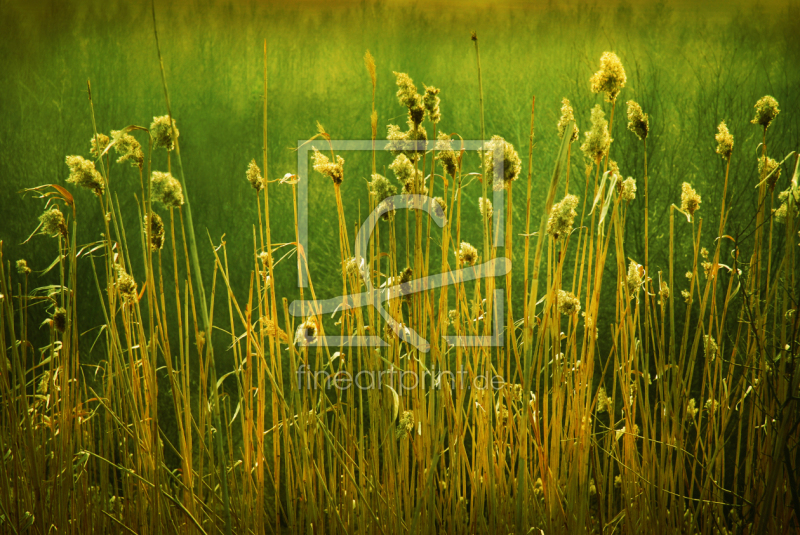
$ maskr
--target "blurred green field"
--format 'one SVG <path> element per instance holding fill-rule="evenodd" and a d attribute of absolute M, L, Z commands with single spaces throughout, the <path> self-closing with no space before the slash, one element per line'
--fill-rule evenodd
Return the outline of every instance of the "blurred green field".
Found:
<path fill-rule="evenodd" d="M 538 227 L 560 141 L 555 132 L 563 96 L 571 100 L 581 133 L 589 129 L 589 111 L 604 98 L 589 91 L 589 80 L 605 50 L 618 53 L 629 79 L 619 98 L 613 129 L 613 155 L 624 177 L 633 176 L 642 190 L 643 162 L 640 141 L 625 128 L 624 102 L 635 99 L 650 116 L 648 151 L 651 274 L 669 271 L 669 205 L 680 205 L 681 183 L 690 182 L 702 197 L 702 247 L 714 250 L 726 163 L 714 151 L 717 124 L 725 120 L 736 140 L 727 195 L 730 214 L 720 261 L 731 263 L 732 243 L 750 252 L 755 233 L 762 130 L 751 123 L 754 102 L 766 94 L 776 97 L 782 111 L 769 130 L 769 154 L 779 161 L 798 147 L 800 129 L 800 51 L 798 3 L 709 5 L 693 10 L 687 3 L 539 4 L 352 2 L 340 4 L 192 0 L 155 6 L 173 114 L 180 130 L 181 153 L 208 293 L 214 268 L 213 246 L 226 242 L 231 288 L 245 301 L 254 265 L 253 251 L 259 216 L 255 194 L 244 176 L 251 158 L 262 162 L 263 42 L 268 45 L 268 178 L 274 180 L 297 171 L 297 143 L 315 136 L 319 121 L 334 139 L 370 140 L 371 84 L 362 58 L 369 49 L 377 64 L 378 139 L 385 138 L 388 124 L 405 125 L 405 109 L 397 103 L 394 71 L 409 73 L 421 91 L 424 84 L 440 88 L 442 119 L 437 129 L 470 140 L 480 139 L 480 111 L 472 30 L 480 37 L 486 136 L 500 135 L 513 144 L 523 161 L 523 173 L 514 190 L 514 235 L 512 287 L 524 285 L 522 234 L 525 230 L 531 100 L 535 96 L 535 132 L 532 161 L 531 233 Z M 22 190 L 49 183 L 65 186 L 76 196 L 79 247 L 102 239 L 103 215 L 93 194 L 65 184 L 69 171 L 63 159 L 72 153 L 88 157 L 93 128 L 86 86 L 90 80 L 98 130 L 107 134 L 131 124 L 149 127 L 152 118 L 166 113 L 149 3 L 40 1 L 30 5 L 0 0 L 0 54 L 5 59 L 0 75 L 0 237 L 4 260 L 26 259 L 33 270 L 32 288 L 57 283 L 57 270 L 41 275 L 58 254 L 51 240 L 39 234 L 23 244 L 35 229 L 45 202 Z M 318 298 L 340 295 L 342 283 L 335 198 L 329 179 L 312 172 L 309 185 L 309 268 Z M 98 326 L 104 322 L 90 263 L 78 260 L 78 301 L 81 364 L 96 364 L 107 354 Z M 369 211 L 370 153 L 342 153 L 346 161 L 342 194 L 352 244 L 357 226 Z M 138 228 L 139 173 L 129 166 L 113 166 L 110 181 L 128 231 L 134 271 L 144 270 Z M 278 183 L 269 185 L 272 243 L 295 241 L 292 188 Z M 483 238 L 477 203 L 482 187 L 476 180 L 463 193 L 461 237 L 477 246 Z M 643 263 L 643 200 L 639 196 L 627 211 L 625 254 Z M 277 299 L 298 299 L 296 262 L 292 256 L 280 263 L 275 280 Z M 692 235 L 683 226 L 676 234 L 673 262 L 677 275 L 693 269 Z M 619 318 L 614 283 L 605 283 L 597 327 L 605 334 Z M 571 154 L 569 192 L 585 200 L 585 163 L 576 143 Z M 32 347 L 45 348 L 51 338 L 42 322 L 48 315 L 43 303 L 30 306 Z M 220 376 L 236 367 L 228 338 L 223 331 L 213 340 Z M 164 401 L 158 408 L 166 436 L 173 437 L 174 410 Z M 794 168 L 794 157 L 785 162 L 777 191 L 785 189 Z M 218 297 L 214 311 L 224 326 L 229 314 L 224 298 Z M 167 154 L 162 150 L 153 154 L 153 170 L 167 170 Z M 521 319 L 525 294 L 513 293 L 514 319 Z M 468 153 L 464 161 L 465 171 L 479 172 L 477 153 Z M 597 353 L 606 356 L 612 348 L 611 336 L 600 336 Z M 786 251 L 778 240 L 769 250 L 776 267 Z M 378 154 L 378 168 L 389 177 L 390 154 Z M 166 464 L 179 467 L 177 455 L 165 448 Z M 163 263 L 164 280 L 173 281 L 173 263 Z M 166 291 L 165 310 L 175 309 L 175 295 Z M 229 381 L 223 388 L 236 403 L 236 390 Z M 679 275 L 673 293 L 689 287 Z M 162 399 L 171 390 L 162 376 Z M 608 266 L 608 277 L 616 279 L 616 265 Z M 685 319 L 677 317 L 676 328 L 682 332 Z M 431 195 L 442 195 L 440 180 Z M 557 199 L 565 194 L 562 180 Z"/>

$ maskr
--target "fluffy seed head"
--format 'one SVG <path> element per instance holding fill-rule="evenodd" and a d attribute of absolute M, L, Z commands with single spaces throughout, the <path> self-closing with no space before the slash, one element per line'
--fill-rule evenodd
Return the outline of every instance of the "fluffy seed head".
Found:
<path fill-rule="evenodd" d="M 491 219 L 493 212 L 493 206 L 490 200 L 486 198 L 479 198 L 478 202 L 479 208 L 480 213 L 485 220 Z"/>
<path fill-rule="evenodd" d="M 70 173 L 67 182 L 89 189 L 93 190 L 98 196 L 103 194 L 104 190 L 104 181 L 102 177 L 95 167 L 94 163 L 79 156 L 66 156 L 66 163 L 70 169 Z"/>
<path fill-rule="evenodd" d="M 26 275 L 30 274 L 32 270 L 28 267 L 27 260 L 21 259 L 16 261 L 16 269 L 19 275 Z"/>
<path fill-rule="evenodd" d="M 557 296 L 558 309 L 561 314 L 565 316 L 570 316 L 579 313 L 581 309 L 579 298 L 577 297 L 571 292 L 559 290 Z"/>
<path fill-rule="evenodd" d="M 176 126 L 175 120 L 173 118 L 171 125 L 169 115 L 165 115 L 158 117 L 154 117 L 150 127 L 150 134 L 154 141 L 154 146 L 164 148 L 169 151 L 174 150 L 176 141 L 179 136 L 179 132 Z"/>
<path fill-rule="evenodd" d="M 388 125 L 387 130 L 387 138 L 389 142 L 385 147 L 395 156 L 403 154 L 412 161 L 416 161 L 420 159 L 425 151 L 427 144 L 427 133 L 425 129 L 420 127 L 409 120 L 408 124 L 409 128 L 408 132 L 404 132 L 396 125 Z"/>
<path fill-rule="evenodd" d="M 625 72 L 620 60 L 616 54 L 612 52 L 606 52 L 601 56 L 600 65 L 600 70 L 595 73 L 590 79 L 591 85 L 591 91 L 595 93 L 606 92 L 606 102 L 614 102 L 618 94 L 625 85 L 627 80 Z"/>
<path fill-rule="evenodd" d="M 109 144 L 111 139 L 106 135 L 98 132 L 96 137 L 93 136 L 90 140 L 90 152 L 95 159 L 100 157 L 100 156 Z"/>
<path fill-rule="evenodd" d="M 422 97 L 417 93 L 417 89 L 412 80 L 406 73 L 400 73 L 394 72 L 396 78 L 396 82 L 398 87 L 397 96 L 400 103 L 408 108 L 409 119 L 415 127 L 419 126 L 424 118 L 425 108 Z"/>
<path fill-rule="evenodd" d="M 115 285 L 122 300 L 125 304 L 135 304 L 138 300 L 137 284 L 132 276 L 126 273 L 119 267 L 116 283 Z"/>
<path fill-rule="evenodd" d="M 408 410 L 402 412 L 402 414 L 398 422 L 397 430 L 396 435 L 398 439 L 403 437 L 409 434 L 413 431 L 415 421 L 414 420 L 413 412 Z"/>
<path fill-rule="evenodd" d="M 715 340 L 711 335 L 705 335 L 704 338 L 704 342 L 705 356 L 712 361 L 719 355 L 719 349 L 718 345 Z"/>
<path fill-rule="evenodd" d="M 385 199 L 396 194 L 396 188 L 392 186 L 387 178 L 379 174 L 373 174 L 369 183 L 368 184 L 369 192 L 375 199 L 377 204 Z"/>
<path fill-rule="evenodd" d="M 140 143 L 130 134 L 112 130 L 111 135 L 115 142 L 114 149 L 118 156 L 117 163 L 130 162 L 131 166 L 143 169 L 144 155 Z"/>
<path fill-rule="evenodd" d="M 322 153 L 318 149 L 314 148 L 314 163 L 313 167 L 315 171 L 330 178 L 334 184 L 341 184 L 343 177 L 343 171 L 344 159 L 340 156 L 336 156 L 336 163 L 334 163 Z"/>
<path fill-rule="evenodd" d="M 315 317 L 310 317 L 298 326 L 295 336 L 294 343 L 302 347 L 306 347 L 316 342 L 318 334 L 318 329 Z"/>
<path fill-rule="evenodd" d="M 633 261 L 631 261 L 628 269 L 626 282 L 628 290 L 631 295 L 637 293 L 643 282 L 644 272 L 644 267 Z"/>
<path fill-rule="evenodd" d="M 759 125 L 765 128 L 768 128 L 773 120 L 780 113 L 777 100 L 771 96 L 767 95 L 758 100 L 754 106 L 756 111 L 751 123 Z"/>
<path fill-rule="evenodd" d="M 648 114 L 643 113 L 641 106 L 633 100 L 629 100 L 627 104 L 628 128 L 631 132 L 635 133 L 640 140 L 645 140 L 649 132 L 649 118 Z"/>
<path fill-rule="evenodd" d="M 441 132 L 438 135 L 438 140 L 436 146 L 437 153 L 436 157 L 442 164 L 446 172 L 454 178 L 459 168 L 459 163 L 458 158 L 452 147 L 450 136 Z"/>
<path fill-rule="evenodd" d="M 248 166 L 246 174 L 247 179 L 252 187 L 256 192 L 260 192 L 264 187 L 264 179 L 261 174 L 261 171 L 256 162 L 254 158 Z"/>
<path fill-rule="evenodd" d="M 485 143 L 484 149 L 481 153 L 482 164 L 486 170 L 488 178 L 492 180 L 494 190 L 498 190 L 511 186 L 512 182 L 519 177 L 521 170 L 521 161 L 517 153 L 512 144 L 507 142 L 500 136 L 493 136 L 491 141 Z M 503 166 L 503 175 L 501 176 L 495 173 L 494 167 L 495 161 L 495 150 L 502 150 Z"/>
<path fill-rule="evenodd" d="M 423 103 L 429 119 L 433 124 L 438 123 L 441 118 L 440 109 L 440 99 L 438 96 L 440 89 L 433 87 L 425 86 L 425 93 L 423 97 Z"/>
<path fill-rule="evenodd" d="M 759 158 L 758 169 L 760 180 L 767 179 L 767 184 L 771 190 L 774 190 L 776 184 L 781 174 L 781 170 L 777 161 L 771 158 L 763 156 Z"/>
<path fill-rule="evenodd" d="M 608 123 L 605 119 L 605 114 L 600 105 L 596 105 L 591 112 L 591 129 L 585 133 L 585 142 L 580 146 L 587 159 L 593 162 L 598 163 L 608 153 L 612 139 L 609 134 Z"/>
<path fill-rule="evenodd" d="M 51 320 L 51 324 L 53 328 L 62 333 L 64 333 L 66 329 L 67 323 L 67 313 L 65 308 L 60 307 L 56 307 L 52 315 Z"/>
<path fill-rule="evenodd" d="M 574 112 L 569 100 L 566 98 L 562 98 L 561 116 L 557 124 L 557 129 L 559 138 L 563 139 L 567 127 L 570 121 L 575 121 Z M 572 132 L 569 141 L 571 143 L 577 140 L 579 136 L 579 130 L 576 122 L 574 123 Z"/>
<path fill-rule="evenodd" d="M 163 248 L 165 235 L 165 228 L 161 217 L 156 212 L 152 212 L 150 217 L 146 214 L 144 217 L 144 227 L 148 235 L 148 240 L 152 251 L 158 251 Z"/>
<path fill-rule="evenodd" d="M 727 160 L 730 159 L 734 144 L 734 139 L 727 126 L 723 120 L 718 127 L 718 133 L 714 136 L 717 143 L 716 153 L 720 155 Z"/>
<path fill-rule="evenodd" d="M 65 220 L 63 214 L 57 206 L 54 206 L 40 215 L 39 219 L 41 223 L 41 233 L 52 237 L 57 237 L 61 235 L 66 236 L 67 234 L 67 229 Z"/>
<path fill-rule="evenodd" d="M 152 174 L 152 191 L 153 199 L 162 203 L 164 206 L 178 208 L 184 203 L 184 199 L 180 182 L 169 173 L 154 171 Z"/>
<path fill-rule="evenodd" d="M 459 248 L 457 256 L 460 264 L 463 265 L 474 266 L 478 259 L 478 252 L 476 248 L 470 244 L 466 242 L 462 242 Z"/>
<path fill-rule="evenodd" d="M 694 213 L 699 208 L 701 201 L 701 196 L 693 189 L 689 183 L 685 182 L 682 184 L 681 203 L 681 210 L 688 213 L 692 217 Z"/>
<path fill-rule="evenodd" d="M 568 236 L 572 230 L 574 220 L 577 215 L 575 209 L 578 204 L 578 198 L 574 195 L 568 193 L 560 202 L 553 205 L 547 224 L 547 233 L 555 240 Z"/>
<path fill-rule="evenodd" d="M 622 186 L 620 196 L 621 200 L 629 202 L 635 199 L 637 189 L 636 182 L 632 177 L 628 177 L 627 179 L 622 182 Z"/>

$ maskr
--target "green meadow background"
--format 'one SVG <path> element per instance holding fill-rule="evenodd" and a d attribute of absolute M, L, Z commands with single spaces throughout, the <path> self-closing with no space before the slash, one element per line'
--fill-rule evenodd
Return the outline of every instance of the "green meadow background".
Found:
<path fill-rule="evenodd" d="M 626 253 L 642 263 L 643 155 L 640 141 L 625 128 L 624 102 L 634 98 L 650 116 L 649 159 L 652 275 L 668 269 L 669 206 L 680 203 L 680 183 L 689 181 L 702 196 L 703 246 L 712 249 L 723 185 L 724 163 L 714 152 L 716 125 L 725 120 L 735 138 L 728 202 L 732 214 L 727 230 L 746 251 L 755 226 L 757 165 L 762 129 L 749 123 L 756 100 L 769 93 L 779 101 L 781 112 L 768 133 L 769 154 L 780 162 L 800 141 L 800 51 L 798 3 L 707 5 L 696 12 L 684 3 L 534 4 L 354 2 L 345 5 L 199 1 L 156 4 L 157 21 L 174 116 L 180 131 L 181 151 L 207 288 L 213 271 L 212 243 L 226 242 L 234 292 L 245 302 L 253 264 L 254 225 L 258 222 L 255 195 L 244 175 L 252 157 L 262 163 L 263 40 L 268 42 L 269 179 L 297 171 L 296 141 L 314 136 L 318 120 L 335 139 L 370 139 L 371 85 L 362 57 L 369 49 L 377 63 L 378 137 L 385 137 L 387 124 L 405 124 L 405 109 L 397 103 L 393 71 L 408 72 L 421 91 L 424 84 L 440 87 L 442 118 L 438 129 L 470 140 L 481 137 L 477 73 L 471 29 L 480 37 L 487 137 L 499 134 L 515 145 L 525 165 L 514 194 L 514 233 L 524 233 L 531 99 L 536 96 L 531 198 L 533 221 L 538 222 L 558 145 L 556 129 L 562 97 L 571 99 L 581 132 L 589 129 L 589 110 L 603 98 L 589 91 L 589 79 L 605 50 L 619 54 L 629 78 L 620 98 L 613 130 L 612 158 L 617 160 L 624 176 L 639 179 L 640 195 L 628 211 Z M 0 178 L 0 236 L 5 260 L 27 259 L 34 271 L 33 286 L 56 283 L 57 273 L 41 274 L 57 255 L 53 240 L 40 235 L 23 244 L 36 227 L 45 203 L 22 189 L 49 183 L 66 185 L 65 155 L 89 155 L 89 140 L 93 134 L 86 80 L 91 80 L 98 130 L 105 133 L 134 124 L 148 127 L 154 116 L 166 114 L 149 2 L 19 2 L 3 1 L 0 34 Z M 341 283 L 334 192 L 329 180 L 312 172 L 309 185 L 310 272 L 319 298 L 340 294 Z M 89 264 L 79 260 L 81 362 L 89 363 L 105 354 L 94 327 L 103 322 Z M 352 232 L 368 211 L 369 154 L 345 153 L 344 207 Z M 139 229 L 135 199 L 140 183 L 135 168 L 112 166 L 111 182 L 130 238 Z M 291 187 L 271 184 L 270 205 L 273 242 L 294 242 Z M 75 194 L 79 224 L 78 245 L 97 241 L 103 228 L 99 206 L 91 193 L 67 186 Z M 482 243 L 477 203 L 482 188 L 477 180 L 464 191 L 462 238 L 478 246 Z M 679 274 L 691 269 L 691 227 L 676 220 L 675 271 Z M 279 265 L 275 282 L 278 297 L 297 298 L 295 257 Z M 570 191 L 584 200 L 584 161 L 575 144 L 572 152 Z M 220 374 L 233 368 L 223 332 L 214 340 Z M 522 284 L 523 238 L 514 237 L 514 285 Z M 614 320 L 614 304 L 601 308 L 600 333 Z M 166 170 L 165 152 L 156 151 L 152 168 Z M 784 165 L 779 191 L 786 188 L 793 158 Z M 478 171 L 478 156 L 465 155 L 466 170 Z M 42 305 L 31 314 L 36 325 L 48 316 Z M 227 318 L 225 299 L 217 299 L 216 317 Z M 131 239 L 131 259 L 140 259 L 138 239 Z M 47 344 L 47 328 L 41 328 L 37 348 Z M 172 263 L 164 262 L 164 279 L 172 280 Z M 392 161 L 386 152 L 377 161 L 382 169 Z M 689 284 L 677 275 L 675 293 Z M 522 291 L 513 306 L 521 318 Z M 601 335 L 601 355 L 608 343 Z"/>

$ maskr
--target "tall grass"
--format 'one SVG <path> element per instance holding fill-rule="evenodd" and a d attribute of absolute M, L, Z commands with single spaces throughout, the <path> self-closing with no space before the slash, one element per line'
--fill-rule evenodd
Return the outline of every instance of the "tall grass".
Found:
<path fill-rule="evenodd" d="M 230 255 L 225 237 L 205 235 L 192 221 L 178 140 L 192 140 L 192 130 L 168 128 L 175 149 L 163 150 L 156 127 L 134 126 L 124 129 L 142 143 L 139 188 L 132 201 L 118 198 L 123 164 L 115 162 L 114 145 L 92 159 L 105 187 L 87 194 L 52 183 L 28 190 L 45 207 L 60 206 L 66 221 L 45 239 L 56 256 L 57 283 L 31 290 L 25 265 L 14 271 L 0 241 L 0 420 L 0 528 L 7 533 L 283 533 L 501 533 L 782 533 L 798 531 L 798 328 L 796 274 L 798 156 L 772 152 L 775 127 L 762 127 L 760 153 L 780 161 L 783 174 L 774 185 L 767 169 L 739 179 L 758 192 L 751 237 L 730 231 L 729 175 L 732 163 L 752 156 L 735 151 L 726 158 L 719 205 L 704 200 L 698 212 L 676 197 L 658 208 L 648 189 L 647 142 L 619 143 L 628 135 L 620 107 L 630 87 L 604 105 L 613 144 L 586 162 L 584 184 L 572 169 L 582 163 L 569 134 L 535 155 L 549 167 L 544 186 L 533 191 L 534 112 L 531 108 L 527 184 L 506 182 L 505 242 L 495 244 L 492 220 L 481 219 L 481 231 L 474 234 L 478 188 L 485 199 L 494 178 L 452 141 L 454 165 L 448 169 L 430 112 L 421 123 L 430 141 L 424 150 L 411 151 L 413 189 L 441 199 L 446 225 L 438 232 L 422 210 L 398 211 L 378 226 L 363 270 L 347 268 L 356 253 L 349 236 L 384 199 L 370 195 L 368 209 L 347 204 L 347 189 L 363 175 L 385 173 L 390 161 L 377 132 L 376 83 L 390 85 L 365 64 L 372 83 L 370 123 L 376 150 L 363 162 L 346 154 L 341 186 L 334 170 L 308 177 L 310 188 L 333 190 L 329 220 L 339 238 L 324 273 L 310 269 L 309 253 L 299 247 L 295 180 L 270 180 L 277 170 L 268 160 L 268 49 L 264 41 L 261 103 L 263 172 L 250 194 L 258 217 L 248 225 L 253 256 Z M 386 302 L 391 318 L 432 343 L 424 353 L 397 335 L 372 307 L 346 308 L 329 319 L 311 307 L 303 318 L 289 315 L 289 299 L 275 290 L 297 281 L 291 257 L 310 278 L 306 298 L 316 299 L 315 281 L 340 277 L 343 300 L 364 290 L 366 278 L 376 288 L 404 282 L 417 291 Z M 458 251 L 471 238 L 479 241 L 482 260 L 523 257 L 524 278 L 490 277 L 431 289 L 418 283 L 426 274 L 449 273 L 473 263 Z M 450 372 L 457 380 L 366 388 L 309 388 L 303 369 L 354 378 L 359 371 Z M 501 347 L 452 347 L 445 338 L 492 334 L 495 285 L 505 291 L 506 315 Z M 611 162 L 642 160 L 643 168 L 635 200 L 622 195 Z M 179 178 L 187 203 L 166 204 L 151 174 L 161 162 Z M 581 196 L 572 227 L 557 238 L 548 230 L 558 202 L 571 192 Z M 325 335 L 381 335 L 386 347 L 328 347 L 317 342 Z M 76 313 L 89 285 L 103 320 L 100 326 L 89 325 Z M 78 245 L 78 229 L 93 211 L 103 223 L 99 241 Z M 333 163 L 337 124 L 319 125 L 315 144 Z M 234 365 L 218 377 L 214 340 L 223 338 Z M 666 253 L 666 271 L 650 272 L 649 246 L 657 239 Z M 525 198 L 525 231 L 514 234 L 514 189 Z M 291 199 L 291 222 L 270 214 L 276 193 Z M 45 307 L 48 343 L 39 349 L 30 340 Z M 668 219 L 667 236 L 650 236 L 652 209 Z M 96 146 L 101 144 L 90 86 L 86 116 Z M 154 245 L 153 217 L 164 216 L 168 245 Z M 505 384 L 498 389 L 473 387 L 480 376 L 499 376 Z M 485 81 L 475 36 L 473 77 Z M 485 141 L 482 82 L 476 86 L 480 103 L 480 138 Z M 87 345 L 103 348 L 100 362 L 86 362 Z M 174 124 L 162 62 L 167 124 Z M 247 285 L 237 285 L 235 274 L 243 265 L 250 276 Z M 728 124 L 735 132 L 760 128 L 742 121 Z M 632 241 L 644 239 L 643 258 L 634 258 Z M 78 263 L 91 266 L 92 279 L 79 278 Z M 201 277 L 200 249 L 213 259 Z M 578 297 L 581 311 L 565 302 L 564 291 Z M 703 216 L 712 213 L 719 226 L 704 229 Z M 442 98 L 443 114 L 459 105 Z M 772 212 L 783 202 L 787 206 L 782 219 Z M 712 149 L 715 131 L 702 131 Z M 394 103 L 392 118 L 407 111 Z M 247 160 L 234 171 L 244 177 Z M 139 283 L 132 290 L 126 273 Z"/>

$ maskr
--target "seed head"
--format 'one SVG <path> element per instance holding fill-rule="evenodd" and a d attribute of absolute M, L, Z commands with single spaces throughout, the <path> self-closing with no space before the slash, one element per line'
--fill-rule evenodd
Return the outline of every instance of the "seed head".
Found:
<path fill-rule="evenodd" d="M 776 184 L 781 174 L 781 170 L 777 161 L 771 158 L 763 156 L 759 158 L 758 169 L 759 176 L 761 180 L 767 179 L 767 184 L 771 191 L 774 190 Z"/>
<path fill-rule="evenodd" d="M 126 161 L 130 162 L 131 166 L 143 169 L 144 155 L 140 143 L 130 134 L 119 131 L 111 131 L 111 135 L 115 141 L 114 149 L 118 156 L 117 163 L 122 163 Z"/>
<path fill-rule="evenodd" d="M 783 223 L 788 215 L 790 205 L 792 208 L 792 215 L 793 219 L 797 218 L 798 211 L 797 207 L 800 202 L 800 189 L 791 187 L 779 194 L 778 199 L 781 203 L 780 207 L 772 212 L 777 222 Z M 794 190 L 792 202 L 790 204 L 790 196 Z"/>
<path fill-rule="evenodd" d="M 558 290 L 557 299 L 558 309 L 561 314 L 565 316 L 570 316 L 579 313 L 581 309 L 580 300 L 571 292 L 562 290 Z"/>
<path fill-rule="evenodd" d="M 457 310 L 453 309 L 450 309 L 448 313 L 448 323 L 451 325 L 455 325 L 457 320 L 458 316 Z"/>
<path fill-rule="evenodd" d="M 61 307 L 56 307 L 52 315 L 51 320 L 51 326 L 61 333 L 65 333 L 67 322 L 67 316 L 66 309 Z"/>
<path fill-rule="evenodd" d="M 434 197 L 434 205 L 433 207 L 435 212 L 438 216 L 443 217 L 446 215 L 446 204 L 445 200 L 441 197 Z"/>
<path fill-rule="evenodd" d="M 21 259 L 16 261 L 16 267 L 18 274 L 23 275 L 28 275 L 33 271 L 28 267 L 27 260 Z"/>
<path fill-rule="evenodd" d="M 491 219 L 493 214 L 493 206 L 490 200 L 486 198 L 479 198 L 478 203 L 480 212 L 482 216 L 485 220 Z"/>
<path fill-rule="evenodd" d="M 466 242 L 462 242 L 459 248 L 457 256 L 460 264 L 463 265 L 474 266 L 478 259 L 478 252 L 476 248 L 470 244 Z"/>
<path fill-rule="evenodd" d="M 401 153 L 395 159 L 389 167 L 394 173 L 398 180 L 403 184 L 403 188 L 402 192 L 405 194 L 419 194 L 423 195 L 427 194 L 427 189 L 422 171 L 416 169 L 414 163 L 406 155 Z"/>
<path fill-rule="evenodd" d="M 176 141 L 179 136 L 179 132 L 176 126 L 175 120 L 173 118 L 171 125 L 169 115 L 165 115 L 158 117 L 154 117 L 150 127 L 150 134 L 154 141 L 155 147 L 162 147 L 169 151 L 174 150 Z"/>
<path fill-rule="evenodd" d="M 559 138 L 563 139 L 567 127 L 570 121 L 575 121 L 574 112 L 569 100 L 566 98 L 562 98 L 561 116 L 557 124 L 557 129 Z M 572 132 L 569 141 L 571 143 L 577 140 L 579 136 L 579 130 L 576 122 L 574 123 Z"/>
<path fill-rule="evenodd" d="M 441 132 L 438 135 L 438 140 L 436 146 L 437 153 L 436 158 L 441 161 L 446 172 L 454 178 L 460 166 L 459 160 L 452 147 L 450 136 Z"/>
<path fill-rule="evenodd" d="M 387 130 L 387 138 L 389 141 L 385 148 L 395 155 L 403 154 L 413 162 L 419 160 L 425 151 L 427 144 L 427 133 L 425 129 L 420 127 L 409 120 L 408 122 L 409 130 L 405 133 L 396 125 L 388 125 Z"/>
<path fill-rule="evenodd" d="M 379 174 L 371 174 L 371 180 L 368 184 L 368 186 L 370 193 L 375 199 L 377 204 L 385 199 L 396 194 L 396 188 L 392 186 L 387 178 Z"/>
<path fill-rule="evenodd" d="M 165 228 L 161 217 L 155 212 L 151 213 L 151 218 L 146 214 L 144 217 L 144 226 L 148 233 L 148 240 L 152 251 L 158 251 L 163 248 L 165 235 Z M 150 224 L 148 226 L 148 219 L 150 220 Z"/>
<path fill-rule="evenodd" d="M 670 290 L 666 282 L 662 281 L 661 280 L 659 294 L 659 304 L 665 304 L 669 298 L 670 294 Z"/>
<path fill-rule="evenodd" d="M 611 413 L 612 407 L 611 399 L 607 395 L 605 388 L 601 386 L 598 390 L 597 397 L 597 412 L 601 413 L 607 410 Z"/>
<path fill-rule="evenodd" d="M 425 86 L 425 93 L 423 97 L 423 103 L 429 119 L 434 124 L 438 123 L 441 118 L 440 109 L 440 99 L 438 96 L 440 89 L 433 87 Z"/>
<path fill-rule="evenodd" d="M 649 131 L 649 118 L 648 114 L 643 113 L 641 106 L 633 100 L 629 100 L 627 103 L 628 129 L 639 137 L 640 140 L 645 140 Z"/>
<path fill-rule="evenodd" d="M 734 146 L 734 139 L 727 126 L 723 120 L 718 127 L 718 133 L 714 136 L 717 143 L 716 153 L 721 155 L 724 159 L 729 160 Z"/>
<path fill-rule="evenodd" d="M 152 174 L 152 193 L 154 200 L 161 202 L 165 206 L 179 208 L 184 202 L 181 183 L 169 173 L 154 171 Z"/>
<path fill-rule="evenodd" d="M 343 262 L 343 274 L 348 278 L 358 281 L 359 286 L 363 280 L 363 274 L 366 268 L 366 263 L 364 258 L 360 258 L 360 263 L 355 257 L 351 257 Z"/>
<path fill-rule="evenodd" d="M 132 276 L 126 273 L 122 268 L 118 268 L 117 280 L 115 285 L 122 301 L 126 304 L 135 304 L 138 300 L 137 284 Z"/>
<path fill-rule="evenodd" d="M 400 103 L 408 108 L 409 115 L 409 119 L 413 124 L 414 127 L 418 127 L 421 123 L 424 117 L 425 109 L 422 97 L 417 93 L 417 89 L 412 80 L 406 73 L 401 73 L 393 72 L 396 77 L 396 81 L 398 88 L 397 96 Z"/>
<path fill-rule="evenodd" d="M 306 347 L 316 342 L 318 334 L 318 329 L 315 317 L 310 317 L 298 326 L 295 336 L 294 343 L 302 347 Z"/>
<path fill-rule="evenodd" d="M 637 189 L 636 182 L 632 177 L 628 177 L 627 179 L 622 182 L 622 186 L 620 196 L 621 200 L 629 202 L 635 199 Z"/>
<path fill-rule="evenodd" d="M 406 410 L 402 414 L 399 420 L 396 434 L 398 439 L 403 437 L 412 432 L 414 427 L 414 417 L 412 411 Z"/>
<path fill-rule="evenodd" d="M 491 141 L 485 143 L 484 149 L 481 153 L 482 164 L 486 170 L 487 175 L 492 181 L 494 190 L 499 190 L 510 187 L 513 181 L 519 177 L 521 170 L 521 161 L 517 153 L 512 144 L 507 142 L 500 136 L 493 136 Z M 501 150 L 503 159 L 503 177 L 499 176 L 494 172 L 495 156 L 495 150 Z"/>
<path fill-rule="evenodd" d="M 591 129 L 585 133 L 585 142 L 580 146 L 587 159 L 593 162 L 598 163 L 608 152 L 612 141 L 608 129 L 608 123 L 605 119 L 605 114 L 600 105 L 596 105 L 591 112 Z"/>
<path fill-rule="evenodd" d="M 340 156 L 336 156 L 336 163 L 331 162 L 325 155 L 321 153 L 318 149 L 314 148 L 314 170 L 321 174 L 329 177 L 336 185 L 341 184 L 343 177 L 343 171 L 344 159 Z"/>
<path fill-rule="evenodd" d="M 685 182 L 682 184 L 681 203 L 681 210 L 688 213 L 692 217 L 694 213 L 699 208 L 701 201 L 701 196 L 693 189 L 689 183 Z"/>
<path fill-rule="evenodd" d="M 695 418 L 699 410 L 696 406 L 696 403 L 694 398 L 693 398 L 688 401 L 687 406 L 687 415 L 691 418 Z"/>
<path fill-rule="evenodd" d="M 261 174 L 261 171 L 256 162 L 254 158 L 248 166 L 246 174 L 247 179 L 252 187 L 256 192 L 260 192 L 264 187 L 264 179 Z"/>
<path fill-rule="evenodd" d="M 771 96 L 765 96 L 760 99 L 757 102 L 754 106 L 756 110 L 755 116 L 750 123 L 760 125 L 765 128 L 768 128 L 773 120 L 780 113 L 777 100 Z"/>
<path fill-rule="evenodd" d="M 93 136 L 90 140 L 90 152 L 95 159 L 99 158 L 109 144 L 111 139 L 106 135 L 98 132 L 96 137 Z"/>
<path fill-rule="evenodd" d="M 39 219 L 41 223 L 41 233 L 53 237 L 57 237 L 61 235 L 66 236 L 67 234 L 67 229 L 65 220 L 63 214 L 57 206 L 54 206 L 40 215 Z"/>
<path fill-rule="evenodd" d="M 571 232 L 577 212 L 575 210 L 578 203 L 578 198 L 574 195 L 568 194 L 560 202 L 553 205 L 547 224 L 547 233 L 555 240 L 568 236 Z"/>
<path fill-rule="evenodd" d="M 67 182 L 92 190 L 99 196 L 103 194 L 104 190 L 104 181 L 102 177 L 95 167 L 94 163 L 79 156 L 66 156 L 66 163 L 70 169 L 70 173 Z"/>
<path fill-rule="evenodd" d="M 606 102 L 614 102 L 617 96 L 626 83 L 627 78 L 623 67 L 617 55 L 612 52 L 605 52 L 601 57 L 600 64 L 600 70 L 595 73 L 590 79 L 591 85 L 591 91 L 595 93 L 606 92 Z"/>
<path fill-rule="evenodd" d="M 627 283 L 628 290 L 631 295 L 637 293 L 643 282 L 644 272 L 644 267 L 631 259 L 628 270 L 626 283 Z"/>
<path fill-rule="evenodd" d="M 711 335 L 705 335 L 704 338 L 704 342 L 705 356 L 713 362 L 719 354 L 719 349 L 718 345 L 714 339 Z"/>

